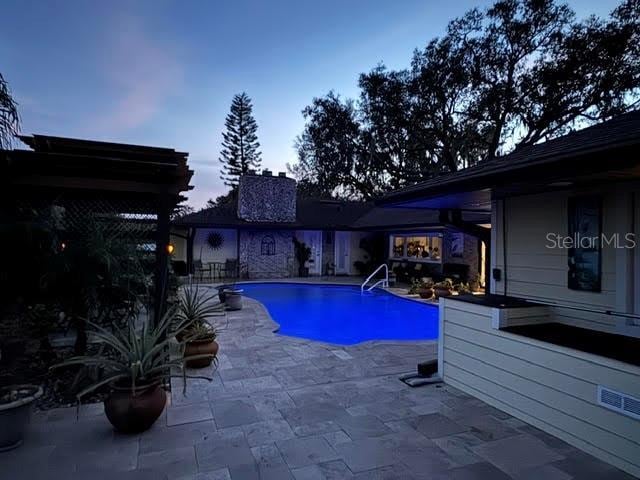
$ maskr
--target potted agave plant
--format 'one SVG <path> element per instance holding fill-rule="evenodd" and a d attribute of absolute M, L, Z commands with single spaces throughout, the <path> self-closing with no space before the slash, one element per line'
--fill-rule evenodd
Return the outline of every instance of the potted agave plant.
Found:
<path fill-rule="evenodd" d="M 25 431 L 29 422 L 33 402 L 41 396 L 43 392 L 41 387 L 33 385 L 14 385 L 0 388 L 0 452 L 12 449 L 17 447 L 22 443 Z"/>
<path fill-rule="evenodd" d="M 216 341 L 217 335 L 216 329 L 207 320 L 224 310 L 224 303 L 212 303 L 217 295 L 204 293 L 197 287 L 187 286 L 180 296 L 176 318 L 180 324 L 188 325 L 177 334 L 177 339 L 185 344 L 184 349 L 185 365 L 190 368 L 201 368 L 208 367 L 217 357 L 219 346 Z M 199 356 L 189 361 L 188 358 Z"/>
<path fill-rule="evenodd" d="M 125 433 L 138 433 L 149 429 L 164 411 L 166 400 L 166 393 L 162 386 L 164 377 L 175 376 L 171 370 L 181 369 L 183 378 L 206 378 L 189 376 L 184 373 L 184 361 L 212 357 L 207 353 L 184 358 L 172 359 L 168 355 L 170 340 L 169 331 L 175 317 L 175 308 L 166 313 L 156 327 L 144 325 L 139 333 L 132 318 L 126 326 L 112 333 L 108 330 L 88 320 L 87 324 L 91 329 L 91 334 L 105 345 L 102 353 L 94 356 L 77 356 L 51 367 L 52 369 L 78 365 L 98 368 L 101 372 L 100 379 L 77 394 L 78 399 L 102 387 L 109 386 L 110 392 L 104 401 L 106 416 L 116 430 Z M 184 321 L 179 323 L 174 333 L 178 333 L 188 328 L 190 324 Z"/>

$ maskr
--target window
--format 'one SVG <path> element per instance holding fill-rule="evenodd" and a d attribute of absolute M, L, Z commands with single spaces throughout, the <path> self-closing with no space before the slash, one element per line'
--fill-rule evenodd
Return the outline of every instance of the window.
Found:
<path fill-rule="evenodd" d="M 440 263 L 442 260 L 442 233 L 429 233 L 418 235 L 414 234 L 408 235 L 392 235 L 390 245 L 390 257 L 394 259 L 404 259 L 419 262 L 425 262 Z"/>
<path fill-rule="evenodd" d="M 397 237 L 392 237 L 392 247 L 391 258 L 403 258 L 405 254 L 404 252 L 405 244 L 405 237 L 401 237 L 395 236 Z"/>
<path fill-rule="evenodd" d="M 268 256 L 275 255 L 275 242 L 274 238 L 270 235 L 265 235 L 261 242 L 261 255 Z"/>

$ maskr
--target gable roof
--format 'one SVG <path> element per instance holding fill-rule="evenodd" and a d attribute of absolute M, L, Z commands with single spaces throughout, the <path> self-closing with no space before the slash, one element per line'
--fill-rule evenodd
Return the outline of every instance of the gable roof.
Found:
<path fill-rule="evenodd" d="M 571 179 L 572 175 L 593 173 L 620 168 L 628 168 L 636 162 L 634 158 L 611 155 L 618 152 L 622 154 L 640 146 L 640 111 L 633 111 L 603 122 L 542 143 L 519 148 L 511 153 L 456 172 L 441 175 L 420 183 L 388 193 L 380 199 L 379 204 L 391 205 L 428 196 L 434 196 L 491 187 L 515 181 L 531 181 L 564 177 Z M 597 160 L 590 163 L 581 160 Z"/>

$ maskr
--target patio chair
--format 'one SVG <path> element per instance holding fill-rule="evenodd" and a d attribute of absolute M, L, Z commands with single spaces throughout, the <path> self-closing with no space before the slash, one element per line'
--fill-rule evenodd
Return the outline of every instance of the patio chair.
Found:
<path fill-rule="evenodd" d="M 239 274 L 238 269 L 238 261 L 234 259 L 226 259 L 224 266 L 221 271 L 221 278 L 238 278 Z"/>
<path fill-rule="evenodd" d="M 205 266 L 201 260 L 194 260 L 193 263 L 193 272 L 195 279 L 200 278 L 198 279 L 203 280 L 205 272 L 209 273 L 208 272 L 209 270 L 208 266 Z"/>

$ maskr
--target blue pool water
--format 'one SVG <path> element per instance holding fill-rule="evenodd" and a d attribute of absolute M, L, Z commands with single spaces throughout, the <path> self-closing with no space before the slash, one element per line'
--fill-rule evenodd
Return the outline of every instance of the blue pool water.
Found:
<path fill-rule="evenodd" d="M 276 283 L 246 283 L 237 285 L 248 297 L 256 299 L 265 305 L 271 316 L 280 326 L 279 334 L 345 345 L 349 345 L 371 340 L 425 340 L 438 338 L 438 311 L 437 307 L 398 297 L 379 289 L 361 294 L 359 286 L 320 285 Z"/>

